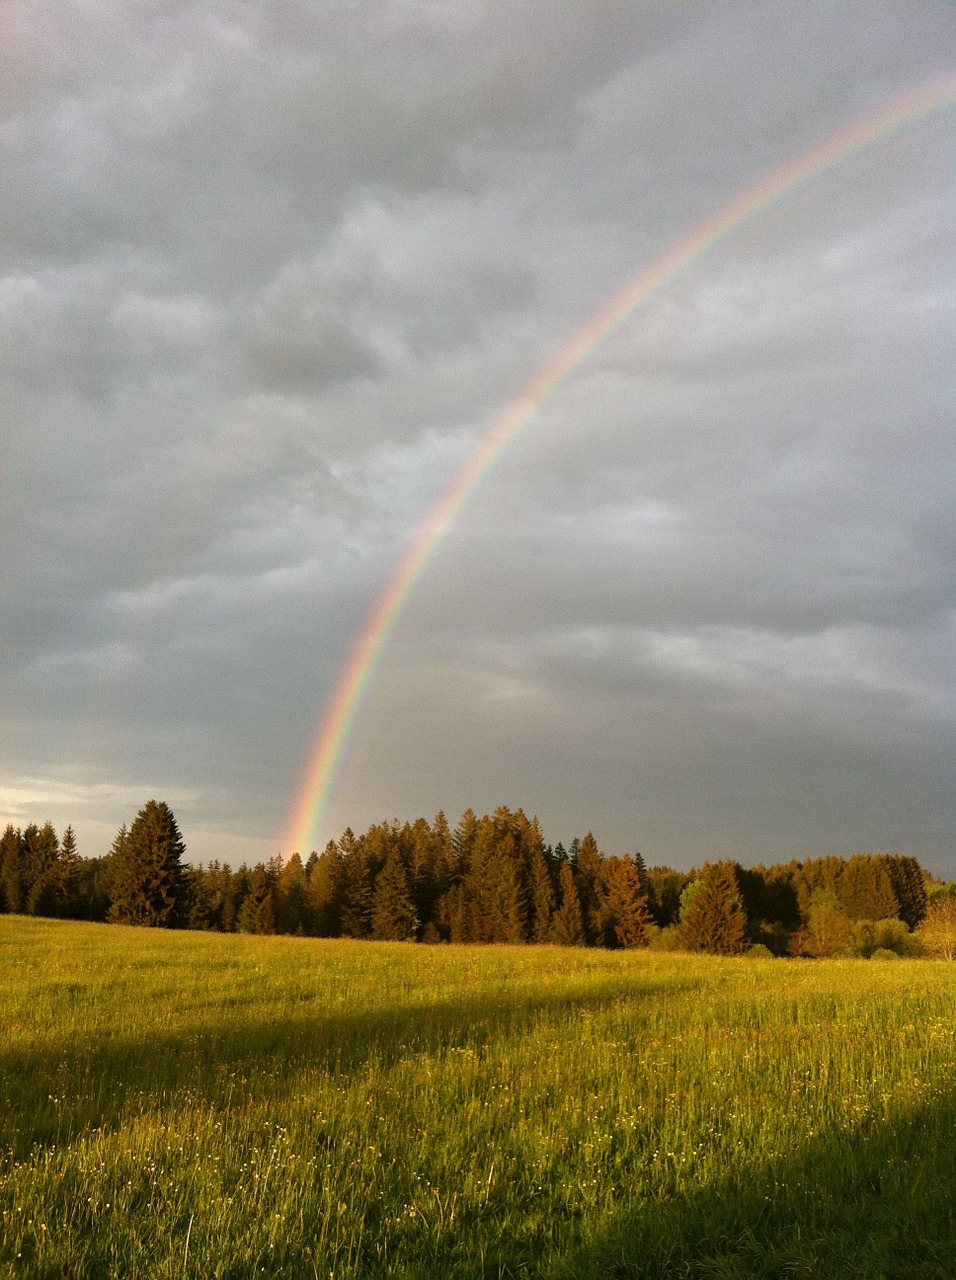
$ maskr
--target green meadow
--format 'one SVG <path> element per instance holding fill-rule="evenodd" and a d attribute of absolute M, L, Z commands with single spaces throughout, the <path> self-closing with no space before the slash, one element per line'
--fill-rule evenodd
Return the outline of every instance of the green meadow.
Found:
<path fill-rule="evenodd" d="M 0 916 L 3 982 L 0 994 L 0 1276 L 48 1280 L 281 1277 L 296 1280 L 361 1277 L 647 1277 L 952 1278 L 956 1266 L 956 966 L 930 961 L 790 961 L 531 947 L 445 947 L 185 933 Z"/>

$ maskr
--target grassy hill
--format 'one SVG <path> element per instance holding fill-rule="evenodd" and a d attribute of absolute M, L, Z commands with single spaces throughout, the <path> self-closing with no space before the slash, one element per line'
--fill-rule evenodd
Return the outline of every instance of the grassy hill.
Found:
<path fill-rule="evenodd" d="M 351 1277 L 674 1277 L 951 1278 L 956 1242 L 956 966 L 921 961 L 777 961 L 539 948 L 457 948 L 190 934 L 0 916 L 0 1212 L 0 1276 L 79 1280 L 103 1277 L 347 1279 Z"/>

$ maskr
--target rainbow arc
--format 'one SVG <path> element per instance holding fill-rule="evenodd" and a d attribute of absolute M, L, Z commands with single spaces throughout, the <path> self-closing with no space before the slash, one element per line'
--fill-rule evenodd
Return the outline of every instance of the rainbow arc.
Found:
<path fill-rule="evenodd" d="M 897 98 L 770 173 L 720 209 L 638 273 L 545 366 L 493 424 L 427 516 L 417 536 L 373 608 L 339 676 L 307 757 L 287 826 L 283 851 L 307 853 L 321 824 L 364 695 L 402 608 L 427 566 L 428 561 L 467 500 L 510 443 L 547 399 L 555 394 L 587 357 L 644 303 L 689 270 L 706 253 L 803 186 L 858 153 L 956 101 L 956 76 L 949 76 Z"/>

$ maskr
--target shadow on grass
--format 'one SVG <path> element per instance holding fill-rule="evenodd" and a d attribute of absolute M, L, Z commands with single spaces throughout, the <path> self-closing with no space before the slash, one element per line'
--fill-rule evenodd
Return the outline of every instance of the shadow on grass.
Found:
<path fill-rule="evenodd" d="M 75 1045 L 66 1040 L 50 1052 L 0 1052 L 0 1149 L 21 1160 L 37 1147 L 66 1145 L 84 1130 L 117 1127 L 148 1108 L 178 1101 L 227 1108 L 266 1095 L 273 1102 L 295 1087 L 303 1070 L 350 1076 L 370 1063 L 386 1068 L 407 1057 L 468 1048 L 480 1054 L 509 1037 L 526 1034 L 538 1020 L 558 1016 L 563 1021 L 602 1010 L 623 1000 L 641 1000 L 700 986 L 696 979 L 662 985 L 609 986 L 607 993 L 556 993 L 552 996 L 489 995 L 358 1013 L 305 1013 L 276 1019 L 251 1009 L 231 1016 L 226 1008 L 214 1024 L 140 1028 L 126 1036 L 111 1034 Z"/>
<path fill-rule="evenodd" d="M 621 1213 L 602 1238 L 569 1254 L 543 1273 L 551 1280 L 859 1280 L 952 1280 L 956 1273 L 956 1091 L 886 1122 L 869 1121 L 854 1131 L 828 1134 L 809 1140 L 804 1148 L 759 1170 L 743 1165 L 716 1185 Z"/>

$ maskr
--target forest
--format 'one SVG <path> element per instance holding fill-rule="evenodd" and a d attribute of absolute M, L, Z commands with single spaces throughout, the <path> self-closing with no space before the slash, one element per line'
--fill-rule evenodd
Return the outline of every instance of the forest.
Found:
<path fill-rule="evenodd" d="M 51 823 L 6 828 L 0 841 L 0 910 L 9 913 L 209 931 L 434 943 L 506 943 L 696 951 L 730 955 L 752 952 L 777 956 L 952 954 L 956 923 L 956 886 L 935 879 L 911 856 L 895 853 L 813 857 L 781 864 L 746 868 L 734 861 L 715 862 L 687 871 L 646 865 L 640 853 L 605 857 L 591 832 L 565 846 L 546 842 L 537 819 L 503 806 L 480 818 L 469 808 L 452 829 L 442 811 L 431 821 L 377 823 L 357 837 L 350 828 L 321 851 L 232 869 L 228 864 L 188 865 L 177 821 L 166 803 L 152 800 L 119 832 L 105 857 L 81 857 L 71 826 L 59 836 Z"/>

